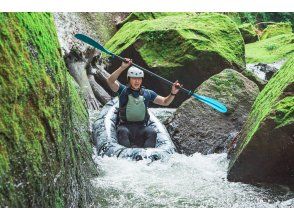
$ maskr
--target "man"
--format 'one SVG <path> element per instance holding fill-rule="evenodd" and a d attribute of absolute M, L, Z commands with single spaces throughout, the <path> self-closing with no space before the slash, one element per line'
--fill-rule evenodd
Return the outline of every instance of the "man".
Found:
<path fill-rule="evenodd" d="M 119 68 L 108 77 L 107 82 L 112 91 L 119 93 L 119 124 L 117 130 L 118 143 L 126 147 L 133 147 L 154 148 L 156 144 L 156 132 L 153 128 L 146 126 L 149 119 L 149 115 L 147 110 L 150 101 L 158 105 L 167 106 L 172 102 L 175 96 L 179 91 L 178 87 L 182 86 L 176 81 L 172 87 L 171 92 L 168 96 L 164 97 L 157 95 L 154 91 L 143 88 L 142 83 L 144 76 L 144 71 L 132 66 L 132 59 L 126 59 L 127 62 L 123 62 Z M 128 84 L 127 86 L 120 84 L 117 80 L 123 71 L 129 67 L 127 74 Z"/>

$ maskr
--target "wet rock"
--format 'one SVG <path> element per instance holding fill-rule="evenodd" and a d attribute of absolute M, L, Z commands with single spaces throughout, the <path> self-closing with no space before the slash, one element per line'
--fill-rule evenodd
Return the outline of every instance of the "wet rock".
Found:
<path fill-rule="evenodd" d="M 290 186 L 294 184 L 294 147 L 294 113 L 293 109 L 294 103 L 294 57 L 292 57 L 287 62 L 274 76 L 267 84 L 257 98 L 253 106 L 247 121 L 239 136 L 234 150 L 231 157 L 228 174 L 229 181 L 239 181 L 249 183 L 261 182 L 272 183 L 287 184 Z"/>
<path fill-rule="evenodd" d="M 127 16 L 128 13 L 54 13 L 54 19 L 57 29 L 57 31 L 63 54 L 70 73 L 78 83 L 81 89 L 89 109 L 96 110 L 98 109 L 110 99 L 113 94 L 109 89 L 108 85 L 103 82 L 102 83 L 98 80 L 96 81 L 98 73 L 105 71 L 103 67 L 107 64 L 102 61 L 100 52 L 92 47 L 76 39 L 74 35 L 78 33 L 83 33 L 95 39 L 99 42 L 104 43 L 117 31 L 116 27 L 117 23 Z"/>
<path fill-rule="evenodd" d="M 261 69 L 259 70 L 265 73 L 265 80 L 269 80 L 278 70 L 278 69 L 270 65 L 259 63 L 257 64 L 257 68 Z"/>
<path fill-rule="evenodd" d="M 91 62 L 96 53 L 96 51 L 88 48 L 88 50 L 84 53 L 81 52 L 76 49 L 75 50 L 71 50 L 69 54 L 65 56 L 65 61 L 70 74 L 71 74 L 80 87 L 88 108 L 94 110 L 98 110 L 101 106 L 101 105 L 95 96 L 91 85 L 95 86 L 94 82 L 90 83 L 87 74 L 86 65 Z M 91 76 L 90 79 L 92 79 Z"/>
<path fill-rule="evenodd" d="M 280 61 L 269 64 L 264 63 L 250 64 L 246 64 L 246 73 L 251 72 L 253 75 L 246 75 L 247 77 L 253 81 L 258 85 L 260 90 L 262 90 L 268 81 L 282 66 L 285 62 L 285 60 L 280 60 Z M 255 78 L 253 77 L 254 75 L 255 77 Z"/>
<path fill-rule="evenodd" d="M 251 64 L 247 64 L 246 67 L 248 69 L 244 69 L 242 72 L 242 74 L 250 80 L 254 82 L 258 87 L 260 91 L 263 89 L 267 82 L 267 81 L 260 78 L 260 74 L 264 74 L 263 73 L 259 71 L 258 73 L 257 73 L 255 68 L 254 67 L 253 69 Z"/>
<path fill-rule="evenodd" d="M 74 35 L 78 33 L 82 33 L 87 35 L 95 39 L 104 44 L 114 35 L 117 30 L 116 25 L 128 15 L 128 13 L 109 13 L 105 12 L 99 13 L 76 13 L 60 12 L 58 13 L 53 13 L 54 17 L 54 21 L 57 29 L 58 38 L 61 46 L 63 55 L 68 54 L 73 48 L 77 48 L 78 50 L 82 52 L 86 51 L 89 47 L 88 45 L 76 39 L 75 39 Z"/>
<path fill-rule="evenodd" d="M 163 17 L 151 20 L 138 21 L 128 22 L 107 42 L 106 46 L 109 50 L 126 57 L 130 57 L 138 64 L 151 70 L 172 81 L 179 80 L 184 84 L 187 89 L 193 90 L 211 76 L 220 72 L 226 68 L 230 68 L 238 70 L 245 69 L 244 42 L 240 33 L 234 22 L 225 15 L 214 13 L 204 13 L 199 15 L 171 16 Z M 144 85 L 148 88 L 153 90 L 164 96 L 170 93 L 170 87 L 146 74 L 144 81 Z M 188 98 L 185 94 L 181 93 L 176 98 L 170 107 L 177 106 L 184 100 Z M 120 61 L 112 60 L 112 66 L 107 70 L 111 73 L 120 65 Z M 122 74 L 119 80 L 126 83 L 126 75 Z"/>
<path fill-rule="evenodd" d="M 0 149 L 0 207 L 83 207 L 92 204 L 92 186 L 90 179 L 97 175 L 96 166 L 92 159 L 92 147 L 88 124 L 88 115 L 86 107 L 72 78 L 69 74 L 59 49 L 60 47 L 57 37 L 52 14 L 48 13 L 0 13 L 0 58 L 1 62 L 0 69 Z"/>
<path fill-rule="evenodd" d="M 222 102 L 227 106 L 228 110 L 226 114 L 219 113 L 210 107 L 192 98 L 185 101 L 176 111 L 168 121 L 167 128 L 179 152 L 190 155 L 196 152 L 207 154 L 218 152 L 224 152 L 229 142 L 236 136 L 238 131 L 240 131 L 246 119 L 252 105 L 259 91 L 257 85 L 236 71 L 230 69 L 226 69 L 220 73 L 213 76 L 202 84 L 197 90 L 197 93 L 216 99 Z"/>
<path fill-rule="evenodd" d="M 150 111 L 158 118 L 160 122 L 164 124 L 168 119 L 168 118 L 172 117 L 173 113 L 177 110 L 173 108 L 149 108 L 149 112 Z"/>
<path fill-rule="evenodd" d="M 270 64 L 260 63 L 256 63 L 258 64 L 248 64 L 246 65 L 248 69 L 254 72 L 259 78 L 263 80 L 267 80 L 268 81 L 278 70 L 274 65 Z"/>

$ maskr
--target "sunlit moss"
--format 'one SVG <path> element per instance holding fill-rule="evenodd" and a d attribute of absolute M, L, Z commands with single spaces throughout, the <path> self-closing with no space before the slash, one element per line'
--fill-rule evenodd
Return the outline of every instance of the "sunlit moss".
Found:
<path fill-rule="evenodd" d="M 293 53 L 294 55 L 294 34 L 285 34 L 277 36 L 271 38 L 259 41 L 254 43 L 246 44 L 245 48 L 246 52 L 246 62 L 249 63 L 263 62 L 264 63 L 272 63 L 280 60 L 289 58 Z"/>
<path fill-rule="evenodd" d="M 134 46 L 148 67 L 160 69 L 160 74 L 169 74 L 171 68 L 186 66 L 190 61 L 197 62 L 197 60 L 201 60 L 202 65 L 211 65 L 211 62 L 215 62 L 211 55 L 213 54 L 232 66 L 241 68 L 245 66 L 244 53 L 244 42 L 236 25 L 231 19 L 224 15 L 216 13 L 203 13 L 199 15 L 183 15 L 162 17 L 152 20 L 136 21 L 128 22 L 107 42 L 106 47 L 115 53 L 119 54 L 131 46 Z M 202 63 L 204 59 L 206 63 Z"/>
<path fill-rule="evenodd" d="M 48 13 L 0 13 L 0 109 L 0 187 L 0 206 L 21 207 L 40 206 L 44 207 L 56 205 L 55 191 L 60 192 L 61 200 L 71 202 L 66 199 L 71 189 L 67 187 L 73 182 L 81 190 L 81 194 L 85 193 L 81 183 L 76 183 L 86 178 L 82 168 L 91 160 L 91 152 L 90 136 L 87 128 L 88 122 L 88 116 L 85 106 L 73 85 L 61 55 L 52 15 Z M 82 197 L 80 204 L 86 203 Z"/>
<path fill-rule="evenodd" d="M 288 61 L 270 80 L 258 96 L 253 104 L 252 109 L 244 127 L 242 131 L 242 135 L 240 138 L 241 142 L 237 149 L 236 153 L 233 160 L 231 160 L 230 165 L 234 164 L 234 160 L 236 160 L 243 150 L 254 136 L 264 121 L 268 118 L 274 119 L 275 124 L 275 128 L 279 128 L 290 124 L 294 122 L 294 100 L 292 96 L 287 93 L 288 88 L 293 88 L 294 78 L 294 55 Z"/>
<path fill-rule="evenodd" d="M 281 23 L 277 23 L 269 25 L 264 30 L 261 36 L 261 40 L 267 39 L 273 37 L 284 34 L 290 34 L 292 33 L 292 29 L 291 24 L 290 22 L 279 22 Z"/>

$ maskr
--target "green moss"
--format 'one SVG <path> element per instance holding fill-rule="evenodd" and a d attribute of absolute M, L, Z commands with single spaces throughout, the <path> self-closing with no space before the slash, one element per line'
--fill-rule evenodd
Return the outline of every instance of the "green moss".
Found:
<path fill-rule="evenodd" d="M 225 104 L 228 109 L 228 113 L 234 111 L 239 102 L 243 101 L 245 106 L 248 102 L 253 103 L 253 101 L 259 92 L 258 88 L 248 83 L 248 79 L 241 74 L 234 70 L 230 69 L 225 69 L 220 73 L 213 76 L 201 84 L 195 91 L 195 92 L 206 96 L 215 98 Z M 240 101 L 240 97 L 246 97 L 246 100 L 241 100 Z"/>
<path fill-rule="evenodd" d="M 135 21 L 127 23 L 107 42 L 106 46 L 109 50 L 119 54 L 128 48 L 134 46 L 146 64 L 152 68 L 158 68 L 160 72 L 168 74 L 171 68 L 184 66 L 192 61 L 197 63 L 197 60 L 205 60 L 209 63 L 211 58 L 211 54 L 215 54 L 225 60 L 233 66 L 244 67 L 244 44 L 239 31 L 233 21 L 226 16 L 216 13 L 203 13 L 203 14 L 192 16 L 175 16 L 163 17 L 153 20 Z"/>
<path fill-rule="evenodd" d="M 256 83 L 260 90 L 262 90 L 264 87 L 266 83 L 267 82 L 261 79 L 256 75 L 250 71 L 246 69 L 242 71 L 242 75 L 243 75 L 247 78 L 255 83 Z"/>
<path fill-rule="evenodd" d="M 291 97 L 287 97 L 278 102 L 277 103 L 275 107 L 274 106 L 275 111 L 273 115 L 270 117 L 274 119 L 277 125 L 277 127 L 281 127 L 285 126 L 294 122 L 294 98 L 293 96 Z"/>
<path fill-rule="evenodd" d="M 270 80 L 258 96 L 255 101 L 245 126 L 242 131 L 242 136 L 239 138 L 242 142 L 238 148 L 235 156 L 234 157 L 236 160 L 246 146 L 261 126 L 264 121 L 268 118 L 273 118 L 276 123 L 276 128 L 283 126 L 285 126 L 290 123 L 293 123 L 294 118 L 293 111 L 293 97 L 287 97 L 287 89 L 293 87 L 294 79 L 294 55 L 288 61 Z M 231 164 L 235 163 L 233 159 L 230 163 Z M 286 97 L 281 100 L 281 96 L 282 97 L 286 95 Z"/>
<path fill-rule="evenodd" d="M 241 17 L 240 19 L 239 13 L 233 12 L 225 12 L 222 14 L 224 14 L 234 21 L 238 26 L 242 24 Z"/>
<path fill-rule="evenodd" d="M 255 27 L 250 23 L 246 23 L 244 24 L 243 24 L 238 27 L 241 33 L 245 43 L 251 43 L 257 41 L 258 39 L 257 31 Z"/>
<path fill-rule="evenodd" d="M 55 208 L 64 208 L 65 207 L 63 198 L 59 195 L 60 194 L 56 192 L 55 197 Z"/>
<path fill-rule="evenodd" d="M 150 20 L 156 19 L 169 16 L 177 16 L 188 15 L 192 15 L 192 16 L 196 14 L 197 13 L 187 12 L 132 12 L 122 23 L 122 25 L 128 22 L 131 22 L 137 20 L 137 21 Z"/>
<path fill-rule="evenodd" d="M 67 185 L 76 178 L 82 179 L 83 175 L 76 177 L 82 165 L 77 163 L 71 167 L 73 161 L 81 158 L 79 150 L 75 150 L 77 143 L 84 147 L 83 152 L 90 157 L 89 151 L 91 147 L 89 134 L 86 129 L 75 134 L 76 126 L 82 125 L 87 126 L 88 121 L 86 110 L 72 85 L 72 83 L 61 55 L 52 15 L 48 13 L 0 13 L 0 96 L 0 126 L 1 130 L 0 135 L 0 172 L 1 176 L 0 181 L 1 188 L 0 193 L 0 206 L 21 207 L 39 206 L 48 207 L 55 205 L 55 190 L 62 192 L 64 201 L 68 196 L 69 190 Z"/>
<path fill-rule="evenodd" d="M 281 35 L 257 42 L 245 45 L 246 57 L 246 62 L 249 63 L 263 62 L 264 63 L 272 63 L 276 61 L 290 57 L 294 52 L 294 34 L 283 34 L 285 35 Z"/>
<path fill-rule="evenodd" d="M 292 29 L 291 24 L 290 22 L 280 22 L 282 23 L 277 23 L 269 25 L 264 30 L 261 36 L 261 40 L 267 39 L 273 37 L 284 34 L 290 34 L 292 33 Z"/>

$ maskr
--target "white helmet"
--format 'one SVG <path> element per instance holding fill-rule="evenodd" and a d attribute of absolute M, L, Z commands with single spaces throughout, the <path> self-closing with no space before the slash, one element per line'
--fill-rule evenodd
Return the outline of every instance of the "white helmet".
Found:
<path fill-rule="evenodd" d="M 144 72 L 136 67 L 132 66 L 128 69 L 127 76 L 128 77 L 140 78 L 142 77 L 143 79 L 144 75 Z"/>

